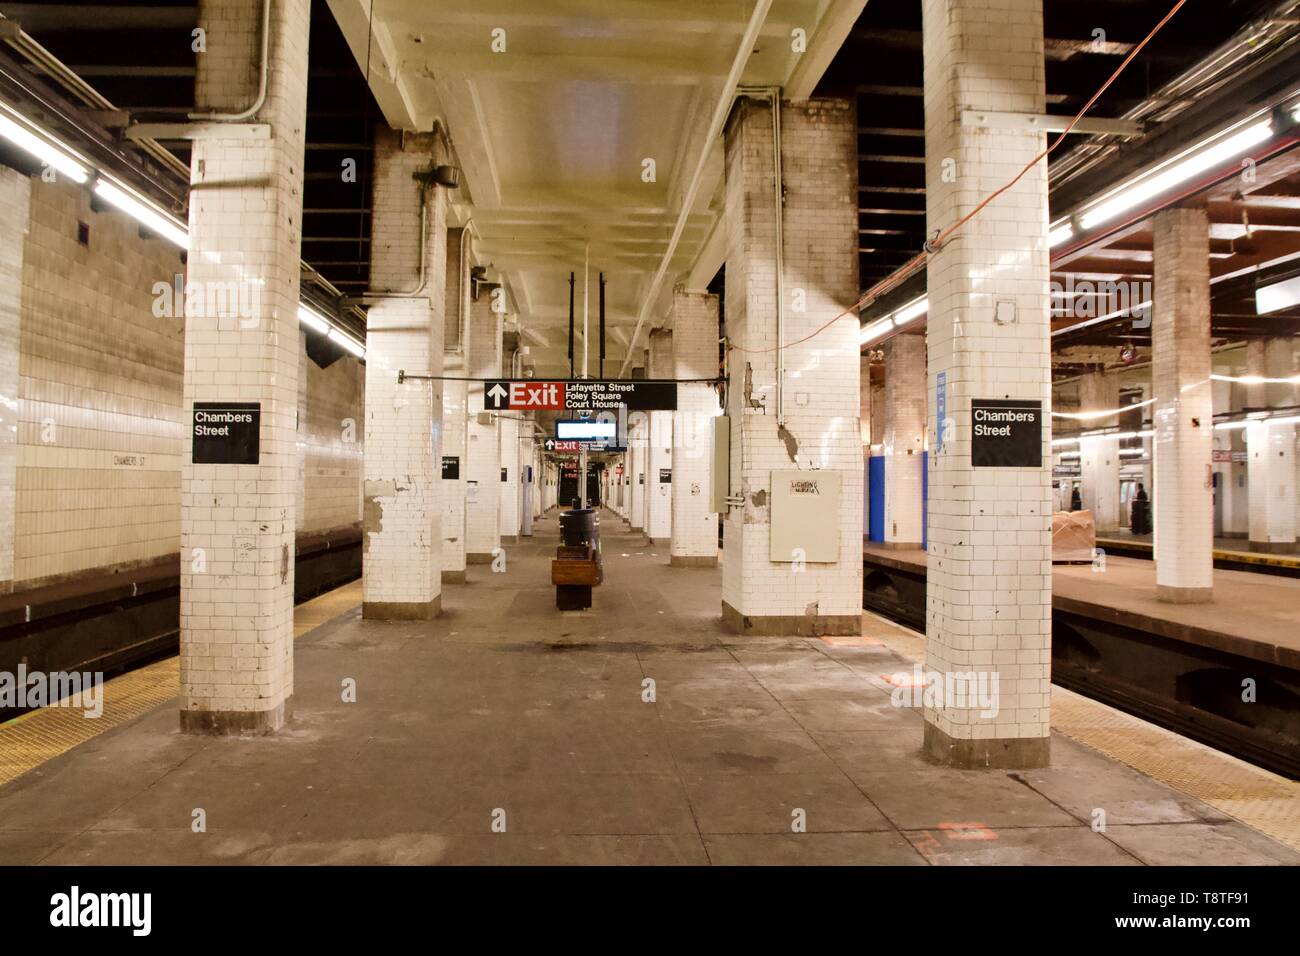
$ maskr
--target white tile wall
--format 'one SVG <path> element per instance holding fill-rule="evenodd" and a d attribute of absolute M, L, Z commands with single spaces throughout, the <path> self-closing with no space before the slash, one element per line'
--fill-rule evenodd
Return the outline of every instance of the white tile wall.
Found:
<path fill-rule="evenodd" d="M 1 285 L 21 300 L 23 332 L 13 348 L 3 350 L 17 379 L 1 414 L 9 414 L 13 474 L 0 482 L 0 541 L 8 540 L 12 579 L 17 587 L 29 587 L 104 568 L 131 566 L 178 552 L 181 538 L 180 480 L 185 448 L 182 384 L 184 315 L 167 315 L 155 283 L 175 290 L 176 275 L 186 273 L 175 246 L 164 240 L 142 236 L 134 220 L 114 210 L 92 211 L 84 189 L 68 182 L 49 183 L 4 169 L 3 185 L 31 193 L 29 209 L 11 208 L 2 220 L 16 225 L 0 235 L 0 243 L 17 241 L 26 252 L 22 281 Z M 298 531 L 309 533 L 355 526 L 360 518 L 361 397 L 364 368 L 348 355 L 322 370 L 305 355 L 299 329 L 294 519 Z M 88 246 L 77 242 L 78 222 L 90 226 Z"/>
<path fill-rule="evenodd" d="M 367 440 L 365 457 L 363 594 L 366 605 L 375 605 L 375 616 L 383 617 L 383 604 L 420 605 L 436 601 L 441 593 L 441 476 L 443 388 L 440 380 L 397 380 L 398 370 L 435 376 L 442 375 L 446 270 L 446 191 L 438 187 L 422 192 L 412 174 L 441 159 L 444 154 L 434 137 L 379 130 L 375 143 L 375 178 L 372 196 L 374 235 L 371 248 L 371 287 L 398 292 L 419 290 L 419 296 L 379 300 L 370 307 L 367 325 Z M 425 220 L 422 226 L 420 195 L 424 197 Z"/>
<path fill-rule="evenodd" d="M 19 360 L 22 322 L 23 260 L 30 210 L 30 178 L 6 167 L 0 167 L 0 223 L 9 224 L 0 231 L 0 593 L 12 590 L 14 574 L 15 518 L 19 414 Z"/>
<path fill-rule="evenodd" d="M 519 441 L 520 422 L 512 416 L 519 413 L 507 413 L 499 422 L 501 458 L 500 466 L 506 477 L 505 481 L 499 483 L 500 530 L 502 535 L 518 536 L 520 523 L 519 490 Z"/>
<path fill-rule="evenodd" d="M 672 527 L 672 481 L 661 481 L 666 474 L 672 479 L 673 412 L 664 410 L 655 410 L 650 412 L 650 431 L 648 439 L 646 477 L 647 502 L 645 534 L 656 542 L 670 542 Z M 648 378 L 670 379 L 674 377 L 673 334 L 670 330 L 658 329 L 651 332 L 647 373 Z"/>
<path fill-rule="evenodd" d="M 1105 436 L 1082 439 L 1079 447 L 1080 457 L 1081 495 L 1083 507 L 1093 512 L 1096 528 L 1099 532 L 1114 531 L 1121 524 L 1121 509 L 1119 499 L 1119 441 Z M 1093 372 L 1084 374 L 1080 381 L 1080 411 L 1087 412 L 1119 407 L 1119 377 L 1112 373 Z M 1091 429 L 1109 428 L 1117 425 L 1118 415 L 1087 421 L 1084 428 Z"/>
<path fill-rule="evenodd" d="M 996 715 L 983 716 L 980 706 L 927 707 L 925 720 L 951 738 L 1016 740 L 1049 736 L 1051 598 L 1050 345 L 1045 163 L 1040 163 L 951 238 L 928 262 L 928 391 L 933 395 L 939 371 L 946 373 L 946 407 L 954 432 L 939 451 L 936 441 L 935 401 L 930 402 L 931 473 L 929 480 L 926 668 L 940 673 L 997 672 L 1000 698 Z M 961 126 L 959 117 L 965 109 L 1039 113 L 1045 112 L 1042 6 L 1040 0 L 923 0 L 928 233 L 954 225 L 988 194 L 1013 178 L 1045 146 L 1042 133 Z M 971 462 L 971 398 L 1037 400 L 1043 404 L 1042 468 L 973 468 Z M 997 302 L 1009 302 L 1016 319 L 1004 325 L 993 322 Z"/>
<path fill-rule="evenodd" d="M 885 457 L 884 540 L 892 544 L 919 547 L 923 539 L 923 454 L 927 448 L 925 440 L 927 408 L 926 372 L 926 342 L 923 334 L 899 334 L 884 343 L 885 378 L 883 452 Z"/>
<path fill-rule="evenodd" d="M 806 342 L 785 347 L 785 426 L 778 428 L 775 404 L 776 286 L 771 109 L 768 104 L 742 98 L 734 108 L 726 130 L 726 327 L 733 350 L 729 356 L 728 412 L 731 418 L 731 491 L 744 497 L 745 506 L 728 511 L 724 536 L 723 601 L 740 614 L 752 617 L 858 617 L 861 612 L 862 461 L 859 428 L 859 374 L 858 321 L 848 310 L 857 299 L 856 111 L 848 100 L 806 100 L 782 105 L 782 154 L 785 194 L 784 219 L 785 340 L 792 343 L 826 324 L 830 327 Z M 841 480 L 840 557 L 836 563 L 810 563 L 798 573 L 792 563 L 770 561 L 768 497 L 772 471 L 793 468 L 839 472 Z M 807 306 L 801 313 L 789 307 L 799 288 Z"/>
<path fill-rule="evenodd" d="M 477 415 L 484 410 L 484 391 L 482 382 L 470 382 L 468 389 L 467 481 L 476 483 L 467 487 L 467 545 L 467 554 L 490 555 L 500 546 L 500 442 L 497 422 L 481 424 Z M 480 379 L 500 376 L 502 367 L 502 316 L 491 311 L 491 297 L 485 292 L 470 306 L 469 347 L 469 375 Z"/>
<path fill-rule="evenodd" d="M 195 401 L 258 401 L 261 406 L 261 453 L 257 465 L 191 464 L 187 440 L 181 482 L 181 707 L 183 711 L 262 713 L 263 729 L 274 729 L 283 719 L 282 706 L 293 691 L 293 559 L 298 471 L 295 422 L 298 403 L 298 307 L 309 3 L 305 0 L 283 0 L 272 7 L 268 97 L 258 117 L 275 131 L 269 140 L 197 140 L 193 149 L 188 281 L 249 283 L 260 290 L 261 313 L 251 325 L 238 315 L 186 315 L 184 391 L 185 419 Z M 198 22 L 207 29 L 208 50 L 198 61 L 196 97 L 201 106 L 229 108 L 251 100 L 256 82 L 250 71 L 261 30 L 257 4 L 243 0 L 204 0 Z M 191 557 L 197 547 L 206 553 L 207 569 L 199 572 Z"/>
<path fill-rule="evenodd" d="M 466 512 L 465 508 L 467 424 L 467 383 L 449 378 L 443 382 L 443 455 L 459 458 L 459 478 L 442 480 L 442 571 L 463 572 L 466 568 Z M 452 229 L 447 232 L 447 273 L 445 303 L 447 339 L 444 343 L 444 373 L 451 377 L 467 375 L 462 339 L 468 314 L 469 290 L 468 276 L 469 262 L 467 255 L 462 261 L 461 242 L 467 242 L 464 229 Z"/>
<path fill-rule="evenodd" d="M 361 520 L 364 423 L 365 366 L 346 354 L 322 370 L 307 354 L 304 341 L 300 365 L 298 446 L 300 459 L 299 504 L 296 513 L 298 531 L 310 534 L 359 525 Z"/>
<path fill-rule="evenodd" d="M 1153 217 L 1154 290 L 1152 328 L 1154 411 L 1154 526 L 1157 587 L 1173 598 L 1208 598 L 1212 586 L 1213 506 L 1211 482 L 1212 412 L 1209 281 L 1209 225 L 1204 209 L 1170 209 Z"/>
<path fill-rule="evenodd" d="M 1296 538 L 1296 426 L 1256 423 L 1246 429 L 1249 499 L 1249 539 L 1252 544 L 1274 545 L 1294 545 Z M 1253 340 L 1248 343 L 1250 374 L 1272 378 L 1290 377 L 1295 372 L 1291 338 L 1275 337 L 1265 340 Z M 1295 404 L 1294 386 L 1277 383 L 1252 388 L 1251 404 L 1255 407 L 1286 407 Z"/>
<path fill-rule="evenodd" d="M 718 515 L 711 511 L 712 419 L 720 414 L 717 386 L 701 383 L 681 383 L 677 385 L 678 409 L 673 415 L 671 555 L 683 557 L 717 557 Z M 673 296 L 673 336 L 672 343 L 675 377 L 681 379 L 715 378 L 718 374 L 719 301 L 717 296 L 677 288 Z"/>

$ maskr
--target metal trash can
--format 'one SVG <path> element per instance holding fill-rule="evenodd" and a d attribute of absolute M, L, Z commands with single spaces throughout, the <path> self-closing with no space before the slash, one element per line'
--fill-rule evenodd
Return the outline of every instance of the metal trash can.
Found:
<path fill-rule="evenodd" d="M 587 508 L 561 512 L 559 516 L 560 530 L 563 545 L 570 547 L 589 546 L 594 549 L 598 549 L 598 519 L 594 509 Z"/>

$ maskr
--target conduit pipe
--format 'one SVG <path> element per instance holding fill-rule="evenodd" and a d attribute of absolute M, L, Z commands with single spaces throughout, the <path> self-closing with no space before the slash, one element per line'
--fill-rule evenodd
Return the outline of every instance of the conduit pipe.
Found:
<path fill-rule="evenodd" d="M 262 9 L 261 44 L 261 56 L 258 92 L 252 104 L 241 112 L 227 113 L 218 111 L 189 113 L 188 118 L 192 120 L 215 121 L 219 122 L 228 121 L 236 122 L 248 119 L 262 109 L 267 98 L 269 70 L 269 47 L 271 0 L 263 0 Z"/>
<path fill-rule="evenodd" d="M 671 238 L 642 305 L 619 375 L 623 377 L 627 373 L 636 343 L 657 297 L 665 275 L 674 256 L 700 188 L 714 141 L 721 133 L 735 97 L 741 76 L 772 6 L 774 0 L 757 0 L 714 109 L 709 128 L 692 176 L 682 202 Z"/>

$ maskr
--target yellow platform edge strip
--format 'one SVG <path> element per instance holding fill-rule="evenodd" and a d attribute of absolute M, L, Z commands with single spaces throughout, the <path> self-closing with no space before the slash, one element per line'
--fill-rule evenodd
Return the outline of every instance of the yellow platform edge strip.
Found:
<path fill-rule="evenodd" d="M 179 692 L 179 657 L 173 656 L 116 676 L 103 684 L 103 712 L 98 718 L 88 719 L 80 708 L 45 707 L 0 724 L 0 786 L 113 728 L 143 715 L 155 707 L 176 697 Z M 295 638 L 359 606 L 361 602 L 361 584 L 359 580 L 323 594 L 296 607 L 294 615 L 294 634 Z"/>
<path fill-rule="evenodd" d="M 1300 851 L 1300 782 L 1291 780 L 1099 702 L 1053 685 L 1051 707 L 1052 729 L 1183 794 L 1190 796 L 1295 850 Z M 864 631 L 910 660 L 922 660 L 924 655 L 924 636 L 867 611 L 864 615 Z"/>

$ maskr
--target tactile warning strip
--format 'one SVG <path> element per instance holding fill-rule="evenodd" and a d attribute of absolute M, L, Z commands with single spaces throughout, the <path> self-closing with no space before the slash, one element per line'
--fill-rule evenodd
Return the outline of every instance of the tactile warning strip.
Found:
<path fill-rule="evenodd" d="M 98 718 L 87 719 L 81 709 L 49 707 L 34 711 L 0 724 L 0 781 L 1 785 L 116 726 L 143 715 L 154 707 L 176 697 L 179 691 L 179 657 L 171 657 L 120 675 L 105 682 L 103 688 L 103 712 Z M 361 581 L 356 581 L 319 596 L 295 608 L 294 633 L 296 637 L 359 605 L 361 601 Z"/>
<path fill-rule="evenodd" d="M 1052 689 L 1052 726 L 1057 731 L 1180 792 L 1197 799 L 1291 847 L 1300 851 L 1300 784 L 1128 714 L 1055 685 Z M 863 634 L 879 641 L 913 661 L 924 659 L 924 636 L 871 613 L 863 613 Z"/>
<path fill-rule="evenodd" d="M 1052 687 L 1052 725 L 1058 731 L 1181 792 L 1187 794 L 1295 849 L 1300 850 L 1300 782 L 1292 781 L 1103 704 L 1056 686 Z"/>
<path fill-rule="evenodd" d="M 172 657 L 120 675 L 105 682 L 103 686 L 103 711 L 97 718 L 89 719 L 80 708 L 46 707 L 0 724 L 0 784 L 5 783 L 113 727 L 142 715 L 157 705 L 177 696 L 179 683 L 179 657 Z"/>

